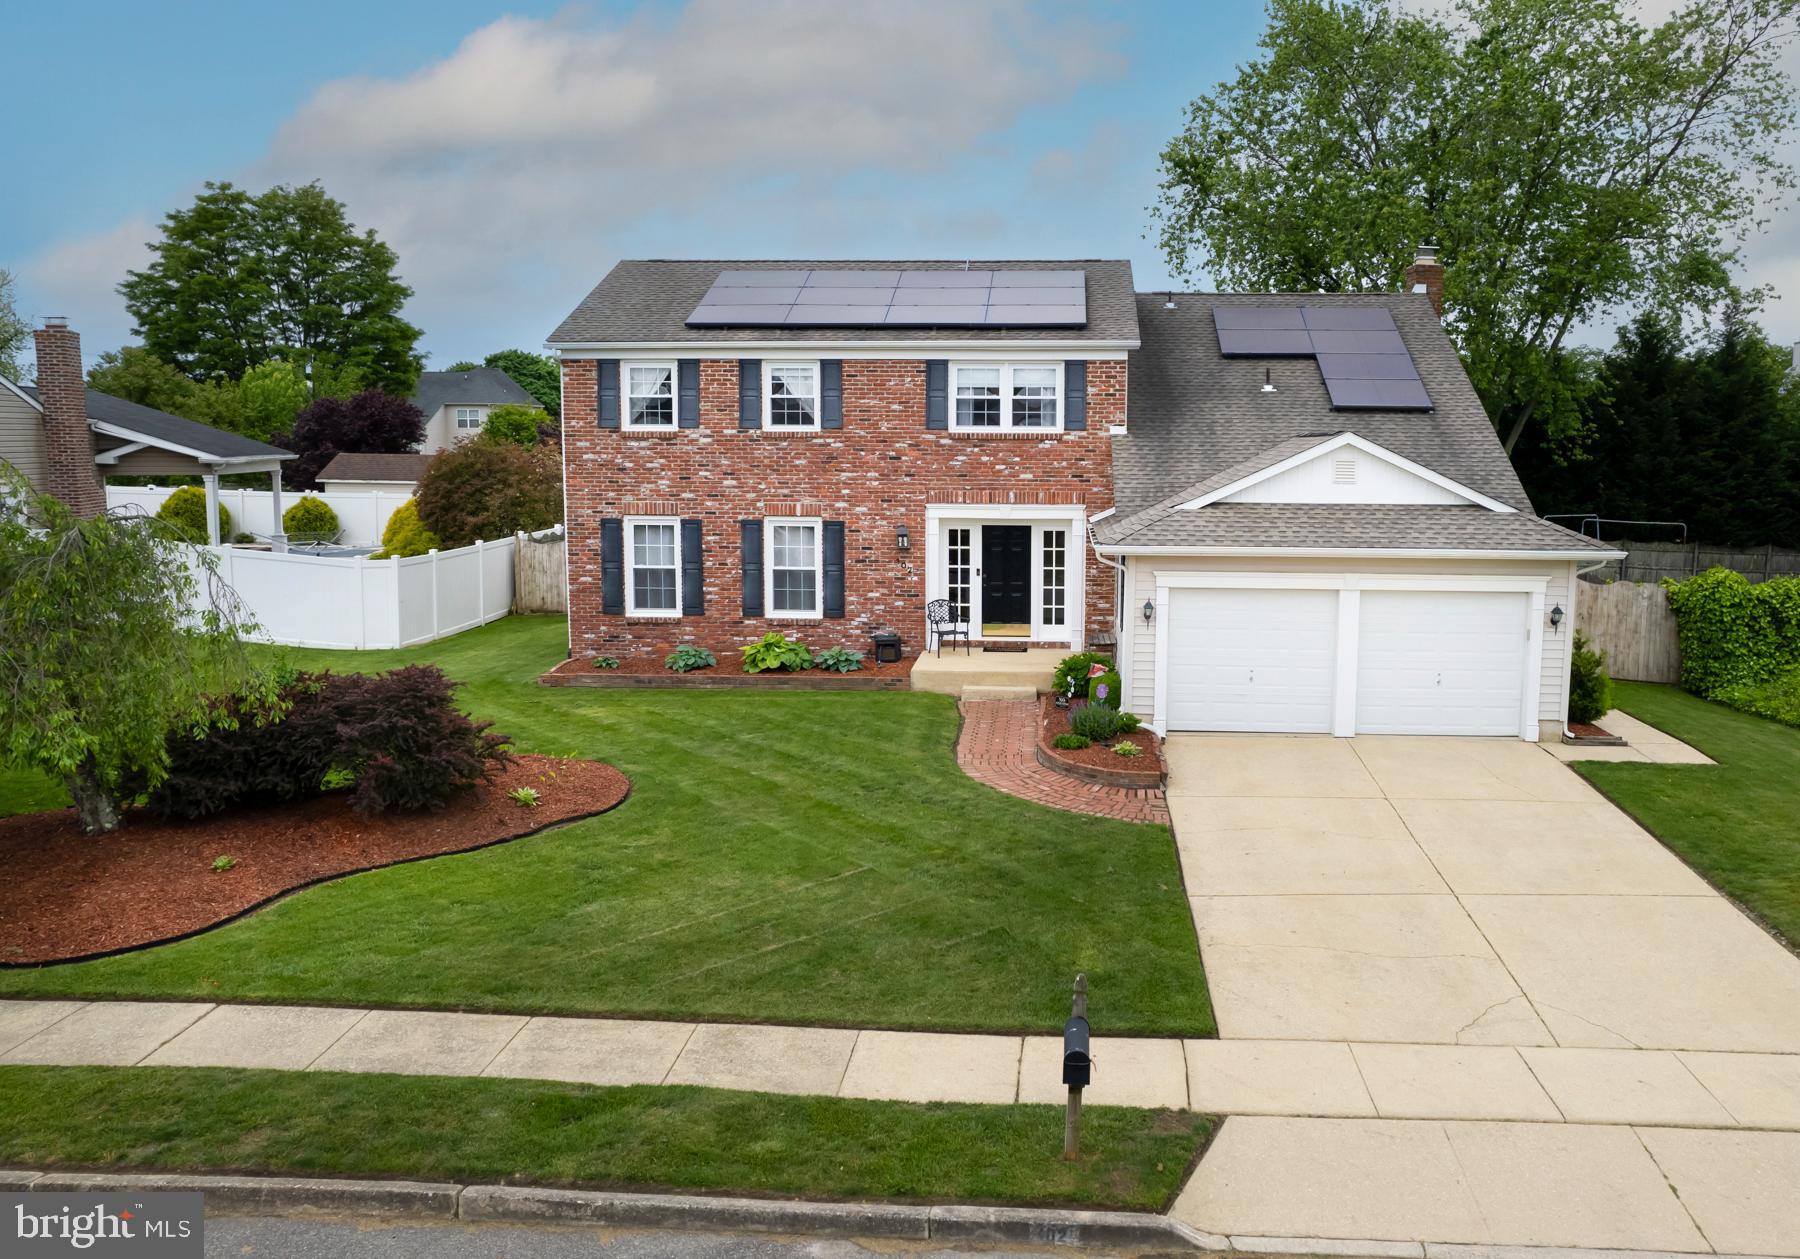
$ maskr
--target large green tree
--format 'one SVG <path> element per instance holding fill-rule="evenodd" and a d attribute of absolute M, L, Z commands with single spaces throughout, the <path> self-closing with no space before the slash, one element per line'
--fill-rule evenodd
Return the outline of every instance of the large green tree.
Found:
<path fill-rule="evenodd" d="M 1394 1 L 1272 0 L 1262 55 L 1191 105 L 1187 126 L 1164 148 L 1158 218 L 1162 248 L 1178 274 L 1206 269 L 1222 287 L 1303 292 L 1394 288 L 1419 241 L 1436 240 L 1446 267 L 1446 321 L 1509 451 L 1533 425 L 1556 430 L 1576 421 L 1568 354 L 1570 330 L 1618 306 L 1707 309 L 1751 296 L 1734 289 L 1730 271 L 1739 243 L 1794 180 L 1777 147 L 1794 120 L 1794 88 L 1777 64 L 1800 0 L 1724 0 L 1692 4 L 1658 26 L 1644 27 L 1622 0 L 1455 0 L 1445 12 L 1423 14 Z"/>
<path fill-rule="evenodd" d="M 15 382 L 26 380 L 25 349 L 31 338 L 31 327 L 17 312 L 13 276 L 8 270 L 0 267 L 0 375 Z"/>
<path fill-rule="evenodd" d="M 155 258 L 144 271 L 132 271 L 119 287 L 148 352 L 197 380 L 237 379 L 270 359 L 315 364 L 315 371 L 355 372 L 363 383 L 406 395 L 412 391 L 421 362 L 414 348 L 421 332 L 399 315 L 411 291 L 396 275 L 396 254 L 371 231 L 356 232 L 343 207 L 317 184 L 277 186 L 257 196 L 228 183 L 208 184 L 191 207 L 171 212 L 164 220 L 160 239 L 149 243 Z"/>
<path fill-rule="evenodd" d="M 242 649 L 235 595 L 216 578 L 216 557 L 182 545 L 161 521 L 114 511 L 83 520 L 54 498 L 35 494 L 17 474 L 0 473 L 0 495 L 16 506 L 0 516 L 0 760 L 37 769 L 64 781 L 86 832 L 114 831 L 122 822 L 122 808 L 137 791 L 157 784 L 168 766 L 166 735 L 182 725 L 204 726 L 213 714 L 209 696 L 243 693 L 254 706 L 273 703 L 273 686 Z"/>

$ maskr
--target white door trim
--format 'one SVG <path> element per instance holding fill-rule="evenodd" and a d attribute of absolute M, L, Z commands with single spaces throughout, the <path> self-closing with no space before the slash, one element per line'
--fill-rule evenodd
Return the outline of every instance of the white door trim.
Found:
<path fill-rule="evenodd" d="M 1072 651 L 1082 650 L 1085 640 L 1086 611 L 1086 583 L 1088 540 L 1084 505 L 1072 504 L 927 504 L 926 508 L 926 600 L 947 597 L 946 528 L 967 524 L 975 530 L 971 542 L 974 563 L 978 568 L 981 542 L 979 530 L 983 523 L 1021 524 L 1033 526 L 1031 546 L 1032 641 L 1068 643 Z M 1043 531 L 1044 526 L 1065 530 L 1065 623 L 1060 634 L 1049 634 L 1042 623 Z M 979 579 L 973 580 L 971 594 L 971 629 L 973 638 L 980 639 L 981 609 Z"/>
<path fill-rule="evenodd" d="M 1325 573 L 1246 573 L 1157 570 L 1153 574 L 1156 585 L 1154 720 L 1150 726 L 1160 736 L 1167 734 L 1170 590 L 1178 589 L 1310 589 L 1339 591 L 1337 651 L 1332 732 L 1336 737 L 1350 737 L 1355 728 L 1361 590 L 1392 590 L 1518 593 L 1526 594 L 1526 658 L 1518 737 L 1535 743 L 1540 736 L 1537 715 L 1542 669 L 1543 628 L 1548 575 L 1468 575 Z"/>

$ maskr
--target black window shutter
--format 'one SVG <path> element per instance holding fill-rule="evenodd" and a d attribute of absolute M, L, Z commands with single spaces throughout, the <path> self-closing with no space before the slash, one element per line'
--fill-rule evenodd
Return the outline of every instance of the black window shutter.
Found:
<path fill-rule="evenodd" d="M 843 521 L 824 521 L 822 541 L 822 615 L 829 619 L 842 619 L 845 615 L 845 525 Z"/>
<path fill-rule="evenodd" d="M 760 617 L 764 615 L 763 565 L 763 521 L 746 519 L 740 522 L 741 538 L 741 563 L 743 590 L 742 599 L 742 614 L 747 617 Z"/>
<path fill-rule="evenodd" d="M 762 427 L 762 404 L 761 397 L 762 373 L 760 360 L 739 360 L 739 383 L 740 403 L 739 430 L 756 430 Z"/>
<path fill-rule="evenodd" d="M 700 361 L 691 359 L 678 361 L 678 426 L 682 428 L 698 428 L 700 420 Z"/>
<path fill-rule="evenodd" d="M 1085 360 L 1067 360 L 1064 366 L 1064 386 L 1066 394 L 1064 406 L 1064 428 L 1073 431 L 1085 430 L 1087 426 L 1087 364 Z"/>
<path fill-rule="evenodd" d="M 842 429 L 843 420 L 842 360 L 825 360 L 820 363 L 820 416 L 822 429 Z"/>
<path fill-rule="evenodd" d="M 681 521 L 681 542 L 682 570 L 681 613 L 685 616 L 698 616 L 703 614 L 704 604 L 703 577 L 702 524 L 700 519 L 688 518 Z"/>
<path fill-rule="evenodd" d="M 615 429 L 620 428 L 619 361 L 615 359 L 596 360 L 597 394 L 597 427 L 604 429 Z"/>
<path fill-rule="evenodd" d="M 926 418 L 925 427 L 929 429 L 944 430 L 948 428 L 948 360 L 929 360 L 925 362 L 926 372 Z"/>
<path fill-rule="evenodd" d="M 616 517 L 601 520 L 600 536 L 602 613 L 610 615 L 621 615 L 625 612 L 623 558 L 622 521 Z"/>

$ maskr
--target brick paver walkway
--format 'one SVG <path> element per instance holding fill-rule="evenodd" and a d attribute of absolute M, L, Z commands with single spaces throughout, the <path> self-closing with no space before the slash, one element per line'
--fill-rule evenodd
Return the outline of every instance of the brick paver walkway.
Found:
<path fill-rule="evenodd" d="M 1168 824 L 1170 817 L 1164 792 L 1160 789 L 1129 789 L 1082 782 L 1038 765 L 1033 754 L 1039 704 L 1035 701 L 978 701 L 961 703 L 963 724 L 957 747 L 958 764 L 975 780 L 1010 794 L 1055 808 L 1137 822 Z"/>

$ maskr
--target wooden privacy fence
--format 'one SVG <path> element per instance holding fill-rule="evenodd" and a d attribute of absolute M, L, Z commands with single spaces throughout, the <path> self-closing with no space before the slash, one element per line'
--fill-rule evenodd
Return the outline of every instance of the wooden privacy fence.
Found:
<path fill-rule="evenodd" d="M 1664 683 L 1679 683 L 1680 655 L 1676 623 L 1665 591 L 1660 585 L 1619 582 L 1600 584 L 1584 580 L 1577 582 L 1576 628 L 1586 635 L 1594 647 L 1606 654 L 1608 672 L 1613 678 Z"/>
<path fill-rule="evenodd" d="M 1755 582 L 1777 577 L 1800 575 L 1800 551 L 1772 546 L 1736 549 L 1692 543 L 1642 542 L 1616 542 L 1616 546 L 1629 552 L 1624 560 L 1601 569 L 1599 575 L 1622 582 L 1656 583 L 1665 577 L 1684 579 L 1716 566 L 1728 568 Z"/>
<path fill-rule="evenodd" d="M 527 534 L 518 534 L 516 539 L 513 611 L 517 613 L 567 613 L 566 542 L 562 537 L 539 539 Z"/>

